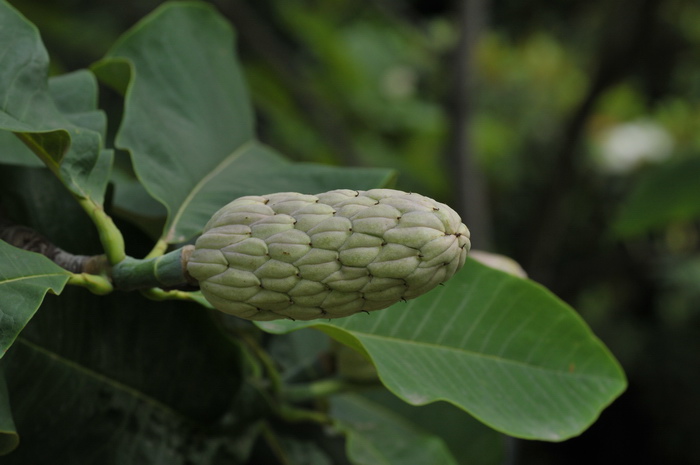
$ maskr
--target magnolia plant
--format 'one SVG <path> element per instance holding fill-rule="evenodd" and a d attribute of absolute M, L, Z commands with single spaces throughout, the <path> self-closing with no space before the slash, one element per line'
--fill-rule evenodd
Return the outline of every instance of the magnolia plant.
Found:
<path fill-rule="evenodd" d="M 120 38 L 104 58 L 88 69 L 47 78 L 48 58 L 36 28 L 5 2 L 0 0 L 0 49 L 12 52 L 0 54 L 0 164 L 0 453 L 9 453 L 2 463 L 161 464 L 268 463 L 270 453 L 281 463 L 328 463 L 339 443 L 350 463 L 467 463 L 489 443 L 499 457 L 500 433 L 519 438 L 561 441 L 583 432 L 625 387 L 625 376 L 614 358 L 572 309 L 538 284 L 528 281 L 514 262 L 478 252 L 485 265 L 469 258 L 470 232 L 452 208 L 422 195 L 394 190 L 395 173 L 379 168 L 345 168 L 291 162 L 254 138 L 252 109 L 233 48 L 232 27 L 211 7 L 201 3 L 167 3 Z M 107 136 L 105 113 L 97 107 L 98 81 L 122 97 L 124 109 L 115 140 Z M 469 431 L 463 438 L 449 431 Z"/>
<path fill-rule="evenodd" d="M 418 297 L 450 279 L 464 264 L 470 244 L 469 231 L 453 208 L 421 195 L 390 189 L 374 189 L 369 191 L 337 190 L 315 195 L 288 192 L 239 198 L 219 209 L 205 226 L 195 245 L 187 245 L 149 260 L 125 257 L 111 266 L 106 255 L 76 256 L 62 250 L 34 231 L 6 223 L 0 230 L 0 238 L 15 246 L 39 252 L 73 273 L 69 283 L 85 286 L 97 294 L 105 294 L 114 290 L 200 288 L 203 296 L 215 309 L 249 320 L 271 320 L 285 318 L 292 320 L 333 319 L 386 308 L 398 302 Z M 172 298 L 188 298 L 175 291 Z"/>

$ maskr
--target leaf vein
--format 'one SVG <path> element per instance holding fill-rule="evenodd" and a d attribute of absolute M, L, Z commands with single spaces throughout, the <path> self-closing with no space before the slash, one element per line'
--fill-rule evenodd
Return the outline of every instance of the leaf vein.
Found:
<path fill-rule="evenodd" d="M 167 233 L 163 239 L 169 243 L 174 237 L 176 228 L 182 216 L 187 208 L 207 183 L 237 159 L 241 157 L 246 151 L 253 147 L 256 141 L 253 139 L 244 143 L 226 157 L 213 169 L 196 184 L 179 207 Z"/>
<path fill-rule="evenodd" d="M 518 365 L 538 370 L 561 374 L 570 375 L 576 377 L 582 377 L 600 379 L 615 379 L 610 377 L 578 372 L 572 373 L 565 369 L 557 369 L 549 367 L 534 365 L 522 360 L 507 359 L 493 354 L 487 354 L 464 349 L 457 347 L 440 346 L 434 343 L 430 343 L 422 341 L 411 341 L 411 345 L 422 346 L 429 349 L 436 349 L 439 351 L 453 352 L 478 358 L 509 364 Z M 406 344 L 406 340 L 384 336 L 379 336 L 371 334 L 353 332 L 355 336 L 362 341 L 363 338 L 374 339 L 381 341 L 390 342 L 401 344 Z"/>

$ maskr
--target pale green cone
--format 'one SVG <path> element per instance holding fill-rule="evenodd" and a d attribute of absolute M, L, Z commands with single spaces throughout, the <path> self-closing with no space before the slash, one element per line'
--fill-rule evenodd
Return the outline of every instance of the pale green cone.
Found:
<path fill-rule="evenodd" d="M 451 278 L 463 265 L 470 246 L 469 231 L 455 211 L 449 207 L 421 195 L 388 189 L 376 189 L 367 191 L 338 190 L 316 195 L 284 193 L 239 198 L 220 209 L 207 224 L 188 262 L 188 273 L 199 282 L 202 293 L 211 304 L 221 311 L 252 320 L 337 318 L 388 307 L 398 301 L 418 297 Z"/>

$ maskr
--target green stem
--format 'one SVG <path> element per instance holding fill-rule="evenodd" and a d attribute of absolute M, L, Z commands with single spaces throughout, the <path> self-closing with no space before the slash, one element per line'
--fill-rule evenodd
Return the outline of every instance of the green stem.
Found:
<path fill-rule="evenodd" d="M 109 280 L 103 276 L 84 273 L 76 274 L 74 273 L 69 276 L 68 284 L 87 288 L 88 290 L 97 295 L 105 295 L 110 293 L 113 291 L 113 287 Z"/>
<path fill-rule="evenodd" d="M 112 270 L 112 278 L 116 288 L 127 291 L 133 290 L 155 288 L 176 288 L 193 284 L 186 273 L 186 259 L 194 246 L 186 246 L 170 253 L 149 259 L 140 260 L 129 257 L 125 258 L 114 266 Z M 164 295 L 155 293 L 153 297 L 165 297 Z M 177 299 L 183 296 L 170 296 Z"/>
<path fill-rule="evenodd" d="M 302 402 L 328 396 L 334 394 L 351 391 L 355 391 L 375 386 L 374 384 L 354 383 L 337 378 L 325 379 L 306 384 L 292 385 L 285 388 L 283 394 L 285 400 L 294 403 Z"/>
<path fill-rule="evenodd" d="M 312 422 L 326 425 L 331 423 L 329 416 L 322 412 L 298 408 L 287 405 L 280 405 L 277 410 L 277 414 L 284 420 L 291 423 Z"/>
<path fill-rule="evenodd" d="M 95 203 L 92 199 L 78 195 L 67 184 L 61 173 L 60 165 L 54 158 L 49 155 L 43 147 L 25 133 L 15 133 L 15 135 L 31 149 L 42 161 L 46 166 L 68 189 L 91 219 L 98 230 L 99 237 L 102 245 L 109 260 L 112 265 L 119 263 L 126 257 L 124 240 L 122 235 L 109 216 L 105 212 L 102 205 Z"/>
<path fill-rule="evenodd" d="M 273 395 L 277 396 L 282 390 L 283 383 L 280 374 L 275 365 L 274 361 L 270 356 L 268 352 L 262 348 L 251 334 L 241 333 L 240 336 L 242 340 L 251 351 L 252 351 L 263 366 L 269 378 Z"/>
<path fill-rule="evenodd" d="M 157 257 L 163 255 L 167 249 L 168 245 L 167 241 L 163 239 L 159 239 L 156 243 L 151 251 L 146 255 L 145 259 L 149 259 Z"/>
<path fill-rule="evenodd" d="M 126 257 L 124 240 L 120 230 L 116 226 L 110 216 L 106 214 L 102 206 L 92 201 L 91 199 L 75 196 L 78 202 L 86 212 L 97 228 L 101 243 L 111 264 L 115 265 L 123 261 Z"/>
<path fill-rule="evenodd" d="M 199 301 L 193 297 L 191 292 L 180 291 L 176 290 L 167 291 L 153 287 L 155 288 L 144 289 L 140 291 L 142 295 L 150 300 L 156 301 L 177 300 L 196 302 L 199 303 Z"/>

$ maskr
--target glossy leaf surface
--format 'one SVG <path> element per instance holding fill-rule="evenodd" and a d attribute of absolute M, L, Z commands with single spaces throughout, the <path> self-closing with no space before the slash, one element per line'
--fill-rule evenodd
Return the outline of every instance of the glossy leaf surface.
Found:
<path fill-rule="evenodd" d="M 256 140 L 252 110 L 247 90 L 234 53 L 234 34 L 229 24 L 212 8 L 202 3 L 174 3 L 164 5 L 129 31 L 93 69 L 100 79 L 126 95 L 125 111 L 116 144 L 131 153 L 135 172 L 147 191 L 167 208 L 169 215 L 162 238 L 171 243 L 182 242 L 197 234 L 215 210 L 239 196 L 284 191 L 315 193 L 334 188 L 366 189 L 386 184 L 393 177 L 387 169 L 349 169 L 310 164 L 294 164 Z"/>
<path fill-rule="evenodd" d="M 242 407 L 227 415 L 239 392 L 241 379 L 237 350 L 220 339 L 201 309 L 170 303 L 145 303 L 139 295 L 95 297 L 80 289 L 69 289 L 56 301 L 45 304 L 8 353 L 4 361 L 11 403 L 20 445 L 1 462 L 11 464 L 46 463 L 73 463 L 101 465 L 136 463 L 171 465 L 194 463 L 242 463 L 257 432 L 242 425 L 235 436 L 225 432 L 224 424 L 235 425 L 244 414 Z"/>
<path fill-rule="evenodd" d="M 369 402 L 380 405 L 382 409 L 390 412 L 424 431 L 442 439 L 457 463 L 461 465 L 502 465 L 505 459 L 506 441 L 514 439 L 508 438 L 478 421 L 462 410 L 446 402 L 437 402 L 422 406 L 413 406 L 403 401 L 385 389 L 364 390 L 360 395 Z"/>
<path fill-rule="evenodd" d="M 0 320 L 2 324 L 0 328 L 0 357 L 4 356 L 7 350 L 27 323 L 33 316 L 41 304 L 48 291 L 59 295 L 69 278 L 69 273 L 45 257 L 36 253 L 22 250 L 0 241 Z"/>
<path fill-rule="evenodd" d="M 381 380 L 392 392 L 411 404 L 422 405 L 439 400 L 445 400 L 465 410 L 496 430 L 522 438 L 559 441 L 579 434 L 592 423 L 603 409 L 626 388 L 626 380 L 618 363 L 573 310 L 539 285 L 489 268 L 469 259 L 464 269 L 445 285 L 417 299 L 376 312 L 333 321 L 297 322 L 282 320 L 260 323 L 260 327 L 271 332 L 284 332 L 303 327 L 313 326 L 366 354 L 376 366 Z"/>
<path fill-rule="evenodd" d="M 102 203 L 112 161 L 112 151 L 102 149 L 102 140 L 105 123 L 105 116 L 96 109 L 96 81 L 88 71 L 82 71 L 54 80 L 51 90 L 47 79 L 49 58 L 36 28 L 5 2 L 0 2 L 0 43 L 5 44 L 5 51 L 0 54 L 0 130 L 14 132 L 74 194 L 98 204 Z M 22 154 L 14 151 L 8 158 L 27 158 Z M 61 98 L 55 99 L 57 93 Z"/>
<path fill-rule="evenodd" d="M 258 402 L 239 396 L 245 372 L 237 344 L 222 335 L 206 310 L 196 305 L 173 302 L 153 302 L 136 293 L 116 293 L 106 296 L 94 296 L 84 289 L 68 286 L 58 298 L 47 298 L 2 360 L 16 429 L 20 439 L 19 446 L 0 461 L 4 464 L 74 463 L 102 465 L 139 463 L 173 465 L 180 463 L 240 463 L 247 454 L 256 435 L 255 421 Z M 7 167 L 0 172 L 0 197 L 12 206 L 12 218 L 45 234 L 64 249 L 89 254 L 100 252 L 99 239 L 87 216 L 73 198 L 47 170 L 18 167 Z M 129 244 L 150 243 L 133 228 L 126 237 Z M 41 185 L 42 189 L 26 189 L 26 185 Z M 227 428 L 235 428 L 238 433 L 232 436 Z"/>
<path fill-rule="evenodd" d="M 336 427 L 347 435 L 347 451 L 349 459 L 356 465 L 372 465 L 376 464 L 399 465 L 419 465 L 431 463 L 449 465 L 457 464 L 442 440 L 382 406 L 358 395 L 340 395 L 332 397 L 330 413 L 336 422 Z"/>

